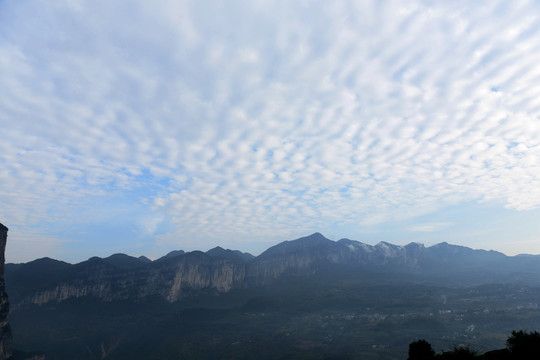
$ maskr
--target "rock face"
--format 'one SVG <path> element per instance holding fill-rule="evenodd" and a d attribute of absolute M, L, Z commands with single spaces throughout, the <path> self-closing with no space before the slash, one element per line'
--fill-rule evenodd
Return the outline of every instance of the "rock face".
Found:
<path fill-rule="evenodd" d="M 8 322 L 9 304 L 7 294 L 5 290 L 4 270 L 5 258 L 5 250 L 7 239 L 8 228 L 0 223 L 0 360 L 8 359 L 11 358 L 12 352 L 12 335 L 10 326 Z"/>
<path fill-rule="evenodd" d="M 28 303 L 40 305 L 52 302 L 61 302 L 71 298 L 93 297 L 104 301 L 127 300 L 139 300 L 155 296 L 174 302 L 200 291 L 211 293 L 222 293 L 241 286 L 244 280 L 246 263 L 242 259 L 231 260 L 221 256 L 211 256 L 202 252 L 195 251 L 189 253 L 166 257 L 150 263 L 142 260 L 133 261 L 131 266 L 120 265 L 112 257 L 104 259 L 95 257 L 81 263 L 73 265 L 50 259 L 40 259 L 24 265 L 21 271 L 13 276 L 9 288 L 13 293 L 12 300 L 16 303 Z M 30 280 L 33 286 L 22 290 L 20 285 Z M 127 263 L 125 258 L 122 263 Z"/>
<path fill-rule="evenodd" d="M 332 269 L 360 274 L 368 272 L 392 274 L 403 279 L 413 278 L 417 281 L 432 283 L 479 284 L 488 283 L 495 278 L 500 282 L 513 283 L 519 280 L 540 285 L 540 257 L 509 257 L 497 252 L 471 249 L 444 243 L 427 248 L 417 243 L 399 246 L 384 242 L 374 245 L 370 245 L 347 239 L 332 241 L 318 233 L 291 241 L 286 241 L 272 247 L 257 257 L 217 247 L 205 253 L 198 251 L 189 252 L 175 251 L 155 261 L 116 254 L 104 259 L 96 257 L 75 265 L 47 258 L 39 259 L 26 264 L 7 264 L 6 269 L 6 280 L 13 308 L 28 304 L 42 305 L 53 302 L 61 302 L 71 299 L 88 297 L 107 302 L 122 300 L 140 301 L 149 298 L 161 298 L 171 303 L 200 294 L 215 295 L 228 292 L 233 289 L 244 289 L 268 284 L 286 276 L 308 276 L 326 273 Z M 7 304 L 2 281 L 2 322 L 7 318 Z M 7 228 L 2 237 L 4 247 Z"/>

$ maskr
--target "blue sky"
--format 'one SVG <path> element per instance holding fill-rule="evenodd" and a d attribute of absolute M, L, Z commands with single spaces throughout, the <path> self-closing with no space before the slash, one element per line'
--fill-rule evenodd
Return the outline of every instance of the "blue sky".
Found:
<path fill-rule="evenodd" d="M 540 4 L 536 1 L 251 1 L 46 1 L 4 0 L 0 4 L 0 221 L 10 228 L 6 261 L 20 262 L 48 256 L 72 262 L 119 252 L 156 258 L 174 249 L 203 250 L 218 246 L 259 253 L 270 245 L 319 231 L 333 240 L 345 237 L 373 244 L 383 240 L 401 245 L 415 240 L 429 246 L 442 241 L 514 254 L 540 252 Z"/>

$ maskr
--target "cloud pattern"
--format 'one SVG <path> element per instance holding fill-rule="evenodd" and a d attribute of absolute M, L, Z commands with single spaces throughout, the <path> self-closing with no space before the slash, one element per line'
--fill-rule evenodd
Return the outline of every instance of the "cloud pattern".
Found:
<path fill-rule="evenodd" d="M 3 136 L 0 145 L 1 220 L 16 227 L 20 252 L 40 243 L 39 252 L 63 245 L 61 226 L 113 220 L 105 204 L 116 198 L 140 210 L 138 222 L 159 244 L 195 246 L 225 238 L 244 243 L 298 235 L 341 226 L 363 228 L 394 219 L 417 217 L 445 206 L 468 202 L 496 202 L 518 212 L 540 208 L 540 31 L 539 4 L 533 1 L 495 1 L 486 3 L 417 1 L 256 2 L 117 1 L 119 2 L 4 2 L 0 4 L 0 118 Z"/>

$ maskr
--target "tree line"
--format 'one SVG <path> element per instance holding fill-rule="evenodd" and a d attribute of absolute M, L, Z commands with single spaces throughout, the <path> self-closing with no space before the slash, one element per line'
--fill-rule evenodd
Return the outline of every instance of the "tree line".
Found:
<path fill-rule="evenodd" d="M 502 349 L 494 350 L 481 354 L 477 351 L 466 346 L 456 346 L 451 350 L 435 353 L 430 343 L 425 340 L 418 340 L 409 344 L 409 352 L 408 360 L 504 360 L 540 360 L 540 333 L 537 331 L 526 331 L 520 330 L 518 331 L 512 331 L 506 342 L 506 348 Z"/>

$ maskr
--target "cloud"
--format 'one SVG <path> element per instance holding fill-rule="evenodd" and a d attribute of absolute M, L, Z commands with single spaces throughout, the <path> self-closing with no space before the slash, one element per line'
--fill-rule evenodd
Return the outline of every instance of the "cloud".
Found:
<path fill-rule="evenodd" d="M 418 224 L 409 228 L 410 231 L 417 232 L 434 232 L 446 229 L 447 228 L 453 224 L 451 223 L 425 223 L 421 224 Z"/>
<path fill-rule="evenodd" d="M 401 2 L 274 3 L 124 2 L 82 2 L 72 3 L 0 4 L 0 122 L 4 135 L 0 147 L 2 220 L 22 228 L 45 222 L 86 223 L 77 209 L 108 203 L 109 199 L 120 199 L 141 209 L 138 221 L 152 233 L 159 219 L 170 219 L 169 231 L 156 235 L 161 243 L 182 244 L 223 239 L 245 242 L 323 229 L 339 224 L 371 225 L 395 219 L 417 216 L 441 207 L 462 202 L 499 200 L 509 209 L 526 210 L 540 208 L 540 139 L 539 67 L 540 37 L 536 2 L 474 4 L 459 1 L 451 3 Z"/>

